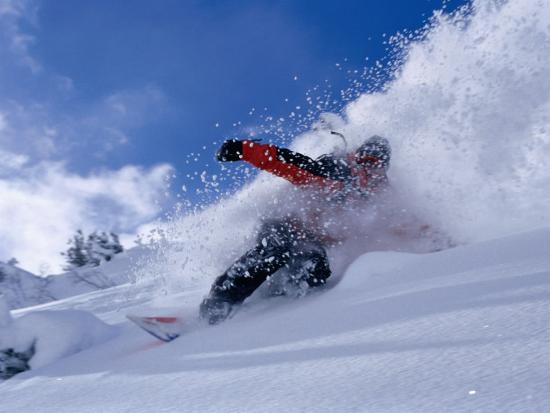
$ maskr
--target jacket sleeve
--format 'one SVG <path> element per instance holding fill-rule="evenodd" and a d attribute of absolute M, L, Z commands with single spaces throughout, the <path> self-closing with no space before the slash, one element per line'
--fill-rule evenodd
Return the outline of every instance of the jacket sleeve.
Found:
<path fill-rule="evenodd" d="M 285 179 L 296 185 L 316 185 L 326 187 L 340 187 L 343 183 L 331 179 L 325 175 L 317 162 L 306 156 L 296 152 L 270 144 L 263 144 L 253 141 L 244 140 L 243 143 L 243 160 L 258 168 Z"/>

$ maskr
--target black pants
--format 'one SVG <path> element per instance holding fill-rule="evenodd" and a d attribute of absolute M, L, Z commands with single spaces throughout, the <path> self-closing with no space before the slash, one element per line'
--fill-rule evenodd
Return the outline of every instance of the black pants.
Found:
<path fill-rule="evenodd" d="M 285 268 L 290 275 L 297 280 L 305 281 L 311 287 L 323 285 L 331 274 L 327 255 L 323 246 L 313 235 L 308 233 L 300 222 L 293 220 L 278 220 L 264 223 L 257 237 L 257 245 L 232 264 L 224 273 L 215 280 L 210 293 L 211 298 L 219 299 L 232 304 L 240 303 L 253 293 L 267 278 L 279 270 Z"/>

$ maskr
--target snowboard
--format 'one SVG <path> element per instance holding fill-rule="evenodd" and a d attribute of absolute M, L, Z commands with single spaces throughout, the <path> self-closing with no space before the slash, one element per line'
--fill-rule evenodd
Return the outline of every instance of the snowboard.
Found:
<path fill-rule="evenodd" d="M 184 323 L 182 318 L 173 316 L 146 316 L 126 315 L 127 318 L 148 333 L 160 340 L 165 342 L 169 342 L 179 337 L 183 331 Z"/>

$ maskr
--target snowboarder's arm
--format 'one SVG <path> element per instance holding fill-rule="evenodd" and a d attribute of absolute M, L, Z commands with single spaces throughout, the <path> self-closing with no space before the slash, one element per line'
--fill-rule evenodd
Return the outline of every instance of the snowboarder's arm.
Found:
<path fill-rule="evenodd" d="M 302 154 L 296 153 L 284 148 L 280 148 L 271 144 L 263 144 L 256 142 L 244 140 L 243 143 L 243 154 L 242 159 L 256 167 L 283 178 L 296 185 L 300 185 L 311 184 L 317 181 L 322 181 L 325 179 L 309 172 L 306 168 L 314 163 L 312 159 Z"/>
<path fill-rule="evenodd" d="M 313 185 L 328 186 L 341 185 L 341 183 L 330 179 L 323 172 L 322 166 L 314 160 L 304 155 L 285 148 L 280 148 L 272 144 L 264 144 L 249 140 L 237 141 L 239 140 L 229 140 L 224 143 L 218 152 L 217 158 L 221 161 L 230 161 L 243 160 L 258 168 L 283 178 L 296 185 Z"/>

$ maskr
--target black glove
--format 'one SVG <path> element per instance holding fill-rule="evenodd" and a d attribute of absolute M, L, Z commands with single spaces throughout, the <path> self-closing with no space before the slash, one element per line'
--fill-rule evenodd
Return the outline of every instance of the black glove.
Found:
<path fill-rule="evenodd" d="M 243 142 L 239 140 L 234 139 L 230 139 L 225 141 L 221 146 L 218 151 L 216 155 L 217 160 L 222 162 L 231 161 L 239 161 L 243 153 Z"/>

